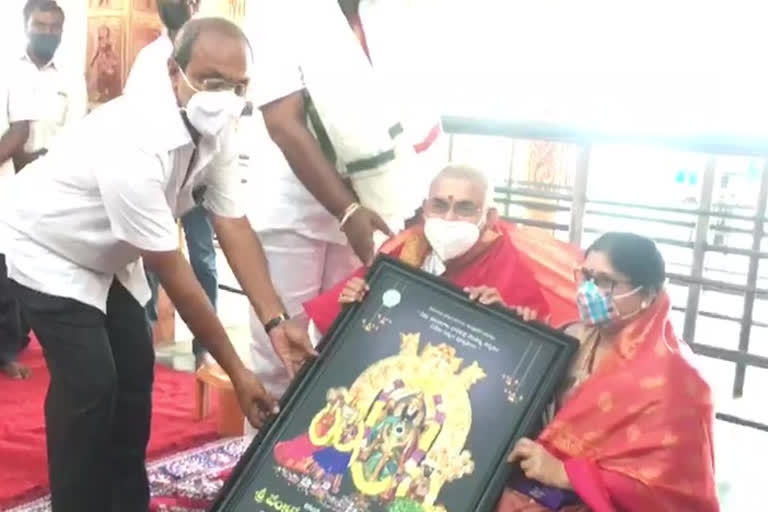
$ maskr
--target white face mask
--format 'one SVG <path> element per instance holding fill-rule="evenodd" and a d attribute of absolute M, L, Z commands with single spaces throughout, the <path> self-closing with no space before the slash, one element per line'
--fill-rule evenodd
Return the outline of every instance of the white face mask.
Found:
<path fill-rule="evenodd" d="M 472 222 L 455 220 L 451 221 L 435 217 L 428 217 L 425 222 L 424 233 L 432 249 L 439 258 L 444 261 L 448 261 L 463 255 L 467 252 L 478 242 L 480 234 L 480 227 Z"/>
<path fill-rule="evenodd" d="M 186 114 L 189 122 L 203 137 L 215 138 L 221 135 L 228 128 L 232 127 L 240 119 L 246 103 L 245 99 L 237 95 L 232 90 L 218 91 L 201 91 L 192 86 L 182 70 L 182 76 L 189 87 L 196 92 L 192 96 L 183 110 Z"/>

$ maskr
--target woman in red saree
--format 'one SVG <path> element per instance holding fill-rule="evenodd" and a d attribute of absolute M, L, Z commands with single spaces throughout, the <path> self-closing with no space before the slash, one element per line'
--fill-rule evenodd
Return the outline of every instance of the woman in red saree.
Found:
<path fill-rule="evenodd" d="M 665 263 L 652 241 L 636 235 L 609 232 L 597 240 L 588 250 L 579 274 L 580 285 L 576 296 L 582 323 L 568 330 L 581 341 L 581 348 L 572 365 L 570 375 L 553 404 L 554 416 L 535 442 L 524 438 L 514 448 L 509 462 L 519 463 L 525 476 L 514 480 L 499 501 L 497 512 L 534 512 L 548 510 L 610 512 L 717 512 L 719 507 L 715 489 L 712 436 L 713 409 L 709 387 L 687 360 L 688 347 L 675 337 L 669 318 L 670 300 L 663 288 Z"/>

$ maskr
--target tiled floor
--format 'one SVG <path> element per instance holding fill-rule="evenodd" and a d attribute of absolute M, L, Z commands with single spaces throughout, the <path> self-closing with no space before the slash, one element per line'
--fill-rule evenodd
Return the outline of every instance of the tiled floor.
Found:
<path fill-rule="evenodd" d="M 764 461 L 768 461 L 768 433 L 719 421 L 715 423 L 715 450 L 718 487 L 721 494 L 722 512 L 740 512 L 764 509 L 757 505 L 757 492 L 768 483 L 768 478 L 762 470 Z M 250 342 L 248 311 L 248 303 L 245 297 L 221 290 L 219 297 L 219 315 L 228 331 L 237 351 L 249 367 L 250 359 L 248 347 Z M 178 340 L 176 344 L 158 350 L 158 360 L 180 370 L 193 371 L 194 359 L 191 352 L 191 335 L 182 321 L 177 319 L 176 331 Z M 220 282 L 237 288 L 236 281 L 229 270 L 222 255 L 218 259 L 220 266 Z M 753 408 L 748 408 L 740 414 L 750 417 L 759 416 Z M 729 411 L 733 405 L 726 401 L 719 401 L 719 408 Z M 713 373 L 705 372 L 707 378 L 712 378 Z M 713 388 L 718 388 L 717 383 L 712 382 Z M 765 407 L 765 400 L 761 409 Z M 732 378 L 729 372 L 727 377 Z"/>

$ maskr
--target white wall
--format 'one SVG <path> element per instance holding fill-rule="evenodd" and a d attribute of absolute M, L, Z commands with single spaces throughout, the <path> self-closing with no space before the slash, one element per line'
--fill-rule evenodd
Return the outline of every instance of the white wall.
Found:
<path fill-rule="evenodd" d="M 429 32 L 424 71 L 440 86 L 434 91 L 446 112 L 515 118 L 542 119 L 610 127 L 683 131 L 707 128 L 763 135 L 768 108 L 768 69 L 764 65 L 764 22 L 768 9 L 763 1 L 737 0 L 718 2 L 651 0 L 630 3 L 605 0 L 585 0 L 578 2 L 547 0 L 516 2 L 509 0 L 403 0 L 422 11 Z M 66 61 L 84 68 L 87 0 L 58 0 L 68 14 L 61 53 Z M 0 56 L 19 51 L 24 39 L 21 12 L 24 0 L 0 0 Z M 204 8 L 212 8 L 219 0 L 205 0 Z"/>

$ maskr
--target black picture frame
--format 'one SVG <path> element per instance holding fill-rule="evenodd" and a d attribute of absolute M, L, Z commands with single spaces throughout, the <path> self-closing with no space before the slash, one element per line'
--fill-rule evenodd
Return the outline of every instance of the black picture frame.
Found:
<path fill-rule="evenodd" d="M 352 391 L 371 388 L 355 387 L 361 375 L 376 365 L 404 356 L 405 334 L 421 321 L 424 325 L 424 339 L 418 340 L 415 358 L 426 358 L 425 347 L 437 347 L 449 353 L 455 349 L 453 358 L 422 359 L 419 363 L 423 369 L 426 360 L 439 365 L 461 359 L 460 367 L 442 385 L 446 391 L 459 388 L 452 378 L 467 386 L 470 425 L 462 447 L 451 446 L 456 456 L 465 451 L 483 460 L 472 460 L 472 473 L 440 487 L 437 498 L 447 512 L 483 512 L 492 511 L 513 469 L 504 460 L 518 438 L 534 434 L 543 414 L 578 347 L 577 340 L 540 323 L 525 323 L 508 308 L 483 306 L 469 300 L 465 292 L 444 280 L 385 256 L 379 256 L 366 277 L 370 290 L 365 300 L 344 310 L 324 338 L 317 359 L 304 367 L 283 397 L 280 413 L 262 428 L 237 465 L 210 510 L 214 512 L 272 511 L 285 512 L 338 510 L 352 512 L 354 508 L 320 502 L 307 494 L 310 488 L 288 480 L 294 474 L 277 465 L 275 447 L 310 427 L 309 418 L 317 418 L 326 403 L 312 398 L 345 381 Z M 403 398 L 413 405 L 403 405 L 401 411 L 419 411 L 408 421 L 426 428 L 427 400 L 422 393 L 419 398 Z M 432 415 L 432 427 L 439 418 L 439 430 L 418 467 L 426 466 L 430 452 L 451 425 L 465 425 L 460 422 L 449 423 L 442 409 Z M 435 404 L 438 396 L 447 409 L 462 417 L 467 414 L 459 405 L 459 393 L 443 396 L 442 392 L 430 395 Z M 357 403 L 358 410 L 369 410 L 384 399 L 381 390 L 370 403 Z M 387 507 L 375 498 L 371 498 L 369 511 L 387 511 Z M 473 357 L 484 376 L 475 382 L 477 375 L 467 370 Z M 436 478 L 434 470 L 424 469 L 425 489 Z M 505 356 L 516 373 L 499 374 L 499 368 L 506 368 Z M 405 478 L 400 468 L 409 466 L 399 463 L 392 479 Z M 370 448 L 381 437 L 369 438 L 365 445 Z M 271 480 L 281 491 L 258 482 Z M 525 377 L 517 371 L 529 360 Z M 409 297 L 422 306 L 414 312 Z M 396 305 L 385 310 L 384 302 L 391 303 L 398 297 Z M 471 391 L 478 381 L 483 385 L 479 392 Z M 385 407 L 393 415 L 392 397 Z M 372 332 L 370 344 L 360 339 Z M 352 465 L 365 463 L 347 460 L 351 472 Z M 421 441 L 425 434 L 414 435 L 413 440 Z M 394 341 L 380 341 L 393 333 Z M 390 450 L 387 460 L 391 464 L 395 460 Z M 362 460 L 363 450 L 352 452 Z M 374 354 L 376 350 L 387 355 L 382 358 Z M 368 361 L 357 361 L 367 355 L 372 358 Z M 378 460 L 386 458 L 382 449 Z M 346 475 L 346 487 L 352 478 Z M 384 426 L 377 434 L 385 435 Z M 447 319 L 459 322 L 452 326 Z"/>

